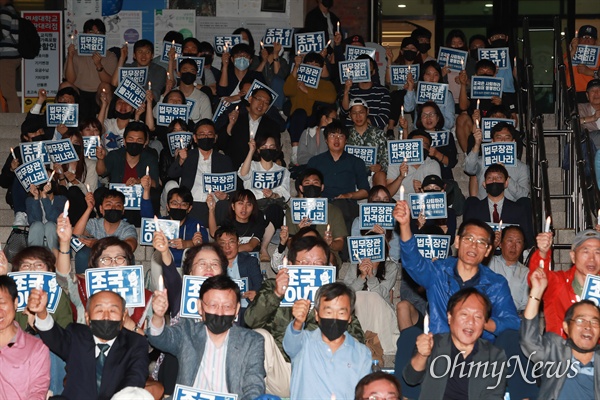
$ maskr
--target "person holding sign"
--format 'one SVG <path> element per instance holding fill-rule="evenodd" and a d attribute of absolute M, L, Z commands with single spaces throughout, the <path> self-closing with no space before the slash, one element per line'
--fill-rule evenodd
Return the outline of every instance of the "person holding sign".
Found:
<path fill-rule="evenodd" d="M 198 302 L 198 308 L 202 323 L 189 318 L 181 319 L 177 325 L 165 326 L 165 317 L 169 304 L 166 291 L 155 291 L 152 303 L 153 315 L 147 331 L 149 340 L 152 346 L 176 356 L 179 363 L 178 384 L 215 392 L 236 394 L 240 400 L 252 400 L 265 393 L 264 340 L 260 335 L 250 330 L 232 324 L 239 311 L 241 298 L 239 286 L 231 278 L 220 275 L 207 279 L 202 285 Z"/>
<path fill-rule="evenodd" d="M 202 119 L 212 117 L 211 103 L 209 97 L 194 84 L 198 73 L 198 66 L 193 59 L 185 58 L 179 62 L 176 73 L 179 78 L 179 85 L 174 88 L 176 90 L 180 90 L 183 94 L 188 104 L 191 104 L 189 112 L 190 119 L 195 123 Z M 172 89 L 172 81 L 167 81 L 166 92 L 169 93 Z"/>
<path fill-rule="evenodd" d="M 230 103 L 236 103 L 245 97 L 239 92 L 239 85 L 242 80 L 247 77 L 252 81 L 255 80 L 265 83 L 263 73 L 249 69 L 255 50 L 245 43 L 239 43 L 232 47 L 229 52 L 225 51 L 222 55 L 221 60 L 222 65 L 220 78 L 217 87 L 217 93 L 218 97 L 224 98 Z"/>
<path fill-rule="evenodd" d="M 306 32 L 316 32 L 323 31 L 325 34 L 325 40 L 327 41 L 338 35 L 341 37 L 339 26 L 340 24 L 340 20 L 336 14 L 331 11 L 334 1 L 332 0 L 316 0 L 317 6 L 311 10 L 306 15 L 304 25 Z"/>
<path fill-rule="evenodd" d="M 78 88 L 80 94 L 79 109 L 79 116 L 81 121 L 86 120 L 91 118 L 95 118 L 99 110 L 98 98 L 103 88 L 107 91 L 111 89 L 110 85 L 112 80 L 112 76 L 116 69 L 117 63 L 117 59 L 115 55 L 112 51 L 106 51 L 106 55 L 103 57 L 96 52 L 91 57 L 78 55 L 74 42 L 67 47 L 67 56 L 65 66 L 65 79 L 74 86 Z M 86 20 L 83 26 L 83 33 L 105 35 L 107 30 L 104 23 L 100 18 Z"/>
<path fill-rule="evenodd" d="M 58 242 L 56 234 L 56 220 L 64 208 L 67 198 L 64 196 L 56 194 L 58 187 L 57 183 L 49 181 L 40 188 L 30 184 L 30 195 L 26 200 L 26 207 L 30 227 L 27 242 L 28 246 L 44 246 L 46 240 L 46 246 L 52 250 L 58 249 Z"/>
<path fill-rule="evenodd" d="M 251 191 L 257 200 L 258 207 L 264 215 L 267 225 L 262 242 L 260 257 L 262 261 L 270 261 L 267 248 L 275 231 L 275 227 L 282 226 L 285 210 L 285 204 L 290 197 L 290 190 L 289 185 L 290 179 L 289 170 L 273 162 L 281 155 L 281 147 L 278 136 L 264 135 L 256 135 L 256 140 L 250 138 L 248 155 L 238 170 L 238 176 L 244 183 L 244 188 Z"/>
<path fill-rule="evenodd" d="M 42 118 L 45 135 L 45 139 L 50 140 L 60 140 L 68 131 L 72 129 L 61 123 L 56 126 L 47 126 L 45 114 L 42 114 L 42 109 L 47 99 L 47 91 L 44 89 L 39 89 L 36 103 L 29 111 L 26 116 L 24 123 L 32 119 Z M 67 82 L 63 82 L 60 86 L 55 97 L 55 103 L 60 104 L 75 104 L 79 103 L 80 95 L 76 88 Z"/>
<path fill-rule="evenodd" d="M 43 399 L 47 398 L 50 381 L 50 361 L 49 350 L 40 339 L 24 332 L 15 319 L 18 302 L 18 292 L 16 283 L 10 276 L 0 275 L 0 394 L 2 398 L 23 400 L 28 399 Z"/>
<path fill-rule="evenodd" d="M 586 95 L 588 102 L 582 103 L 578 103 L 578 110 L 581 118 L 579 119 L 582 129 L 587 129 L 590 133 L 590 137 L 594 142 L 596 148 L 600 148 L 600 126 L 598 121 L 600 120 L 600 79 L 594 79 L 587 84 Z"/>
<path fill-rule="evenodd" d="M 290 72 L 290 67 L 286 59 L 280 55 L 283 46 L 278 42 L 274 42 L 272 46 L 263 46 L 261 41 L 260 62 L 257 67 L 256 65 L 255 71 L 262 73 L 265 79 L 266 84 L 278 94 L 278 97 L 274 104 L 277 109 L 282 109 L 285 98 L 284 91 L 284 83 Z"/>
<path fill-rule="evenodd" d="M 109 101 L 108 96 L 104 93 L 101 94 L 101 109 L 98 115 L 98 119 L 104 125 L 104 132 L 101 138 L 102 142 L 101 151 L 108 152 L 122 148 L 124 139 L 123 134 L 130 122 L 140 122 L 141 115 L 145 112 L 145 123 L 148 127 L 149 131 L 155 131 L 153 113 L 144 111 L 151 109 L 154 96 L 147 90 L 146 97 L 146 102 L 140 107 L 136 109 L 120 97 L 115 96 L 109 105 Z M 114 117 L 115 118 L 108 118 L 108 114 Z M 97 148 L 97 157 L 99 152 Z"/>
<path fill-rule="evenodd" d="M 42 289 L 32 289 L 27 306 L 35 316 L 35 326 L 45 344 L 65 361 L 69 372 L 65 382 L 65 389 L 61 395 L 67 398 L 109 398 L 118 391 L 129 386 L 144 388 L 148 374 L 148 343 L 145 337 L 123 328 L 127 312 L 124 298 L 112 291 L 100 291 L 90 297 L 86 308 L 85 317 L 86 324 L 72 323 L 65 329 L 56 323 L 46 310 L 48 295 Z"/>
<path fill-rule="evenodd" d="M 335 282 L 323 286 L 316 292 L 314 317 L 319 329 L 309 330 L 304 328 L 311 306 L 310 300 L 301 299 L 296 301 L 292 309 L 293 320 L 289 324 L 284 335 L 283 346 L 292 361 L 291 398 L 298 399 L 318 398 L 324 399 L 334 395 L 343 399 L 352 398 L 353 389 L 361 378 L 371 371 L 371 351 L 363 344 L 354 339 L 347 331 L 349 322 L 351 322 L 356 298 L 354 291 L 343 283 Z"/>
<path fill-rule="evenodd" d="M 591 67 L 586 65 L 573 63 L 573 78 L 570 74 L 570 68 L 566 68 L 567 86 L 572 87 L 574 83 L 578 103 L 586 103 L 585 91 L 587 90 L 587 85 L 591 80 L 599 78 L 600 64 L 598 54 L 596 60 L 596 65 Z M 577 46 L 596 46 L 599 44 L 598 39 L 598 32 L 597 28 L 591 25 L 582 25 L 576 32 L 576 36 L 572 40 L 569 47 L 569 52 L 565 52 L 563 61 L 565 65 L 569 65 L 568 60 L 569 54 L 572 58 L 577 51 Z"/>
<path fill-rule="evenodd" d="M 590 300 L 574 301 L 567 310 L 562 321 L 562 326 L 565 334 L 568 338 L 566 342 L 562 336 L 548 330 L 544 333 L 540 331 L 540 323 L 539 312 L 541 299 L 553 296 L 550 292 L 548 271 L 538 268 L 530 274 L 531 289 L 520 332 L 521 333 L 520 344 L 524 351 L 537 366 L 541 364 L 545 368 L 549 365 L 556 365 L 561 370 L 570 372 L 562 374 L 540 374 L 541 380 L 541 386 L 538 398 L 554 398 L 558 399 L 567 398 L 598 398 L 600 394 L 600 389 L 594 382 L 597 378 L 599 373 L 594 361 L 596 355 L 600 356 L 600 351 L 598 344 L 600 337 L 600 311 L 597 304 Z"/>
<path fill-rule="evenodd" d="M 436 227 L 440 229 L 442 234 L 446 234 L 450 236 L 451 244 L 454 240 L 455 234 L 457 226 L 456 221 L 456 213 L 453 208 L 449 207 L 452 204 L 446 204 L 446 210 L 447 218 L 426 219 L 424 209 L 422 209 L 417 220 L 413 219 L 411 222 L 412 232 L 416 234 L 425 227 L 426 228 L 431 228 Z M 447 184 L 438 176 L 433 174 L 425 177 L 422 182 L 421 188 L 419 192 L 424 193 L 440 193 L 445 191 Z"/>
<path fill-rule="evenodd" d="M 583 295 L 583 288 L 587 275 L 600 275 L 600 232 L 588 229 L 577 233 L 571 245 L 570 257 L 573 264 L 571 268 L 565 271 L 553 271 L 551 249 L 554 236 L 552 232 L 539 233 L 536 238 L 537 248 L 532 254 L 529 261 L 529 277 L 531 281 L 533 272 L 544 262 L 543 268 L 548 281 L 548 289 L 542 297 L 536 296 L 544 301 L 544 312 L 546 323 L 546 331 L 565 337 L 566 332 L 563 323 L 567 311 L 571 305 L 581 299 Z"/>

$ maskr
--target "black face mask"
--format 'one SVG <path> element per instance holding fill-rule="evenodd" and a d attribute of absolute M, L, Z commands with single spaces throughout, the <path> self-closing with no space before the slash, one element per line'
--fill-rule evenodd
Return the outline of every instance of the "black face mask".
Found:
<path fill-rule="evenodd" d="M 197 140 L 197 144 L 200 149 L 206 151 L 212 150 L 216 139 L 212 138 L 202 138 Z"/>
<path fill-rule="evenodd" d="M 469 56 L 475 60 L 478 60 L 478 49 L 471 49 L 469 52 Z"/>
<path fill-rule="evenodd" d="M 126 113 L 122 113 L 115 110 L 114 113 L 115 117 L 118 119 L 127 120 L 131 119 L 131 118 L 133 114 L 132 112 Z"/>
<path fill-rule="evenodd" d="M 416 51 L 410 50 L 403 50 L 403 56 L 406 61 L 413 61 L 416 59 L 417 53 Z"/>
<path fill-rule="evenodd" d="M 279 151 L 274 149 L 261 149 L 259 153 L 259 156 L 264 160 L 268 162 L 275 160 L 279 154 Z"/>
<path fill-rule="evenodd" d="M 104 210 L 104 218 L 107 222 L 111 223 L 115 223 L 121 220 L 123 215 L 123 210 L 111 209 L 109 210 Z"/>
<path fill-rule="evenodd" d="M 440 191 L 433 189 L 426 189 L 428 190 L 423 190 L 424 193 L 435 193 Z"/>
<path fill-rule="evenodd" d="M 324 7 L 328 9 L 332 7 L 333 5 L 333 0 L 322 0 L 321 2 Z"/>
<path fill-rule="evenodd" d="M 169 210 L 169 216 L 174 220 L 176 220 L 181 221 L 185 219 L 187 215 L 187 209 L 171 208 Z"/>
<path fill-rule="evenodd" d="M 302 186 L 303 190 L 303 197 L 308 198 L 319 198 L 321 195 L 322 191 L 321 186 L 311 185 L 304 185 L 306 186 Z"/>
<path fill-rule="evenodd" d="M 140 143 L 125 143 L 126 151 L 129 155 L 134 157 L 140 155 L 143 150 L 144 146 L 144 144 Z"/>
<path fill-rule="evenodd" d="M 181 74 L 181 82 L 187 85 L 191 85 L 195 82 L 196 78 L 196 74 L 189 72 L 185 72 Z"/>
<path fill-rule="evenodd" d="M 321 331 L 325 336 L 328 340 L 332 341 L 337 339 L 342 336 L 347 329 L 348 325 L 348 321 L 339 319 L 320 318 L 318 325 Z"/>
<path fill-rule="evenodd" d="M 491 42 L 491 46 L 495 48 L 506 47 L 507 43 L 507 41 L 503 39 L 498 39 Z"/>
<path fill-rule="evenodd" d="M 204 318 L 204 322 L 210 332 L 217 335 L 225 332 L 232 327 L 236 315 L 219 315 L 215 314 L 205 313 Z"/>
<path fill-rule="evenodd" d="M 82 151 L 82 146 L 80 145 L 73 145 L 74 149 L 77 154 L 80 154 Z"/>
<path fill-rule="evenodd" d="M 431 48 L 431 47 L 430 43 L 419 43 L 418 48 L 418 49 L 421 54 L 424 54 L 428 52 Z"/>
<path fill-rule="evenodd" d="M 504 183 L 499 182 L 496 182 L 492 183 L 487 183 L 485 188 L 487 193 L 492 196 L 495 197 L 499 196 L 504 191 L 505 187 L 504 188 Z"/>
<path fill-rule="evenodd" d="M 32 142 L 35 142 L 44 140 L 44 135 L 40 135 L 36 136 L 32 138 L 31 139 Z"/>
<path fill-rule="evenodd" d="M 121 321 L 103 320 L 90 320 L 89 326 L 93 335 L 101 339 L 106 340 L 111 340 L 115 338 L 119 333 L 121 329 Z"/>

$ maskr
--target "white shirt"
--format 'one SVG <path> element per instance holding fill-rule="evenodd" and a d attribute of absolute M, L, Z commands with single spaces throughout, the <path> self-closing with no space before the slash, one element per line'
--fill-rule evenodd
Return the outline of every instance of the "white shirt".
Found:
<path fill-rule="evenodd" d="M 248 175 L 242 176 L 241 173 L 242 166 L 241 165 L 238 171 L 238 175 L 243 182 L 245 189 L 251 190 L 257 199 L 263 199 L 264 195 L 262 189 L 253 189 L 252 177 L 254 171 L 261 172 L 274 172 L 283 171 L 283 177 L 280 185 L 272 189 L 273 192 L 279 194 L 286 202 L 290 196 L 290 174 L 288 169 L 280 166 L 274 162 L 271 169 L 269 170 L 264 169 L 260 161 L 252 161 Z"/>
<path fill-rule="evenodd" d="M 227 331 L 227 335 L 221 347 L 217 347 L 210 338 L 208 330 L 205 325 L 207 338 L 201 363 L 194 382 L 193 387 L 205 390 L 223 393 L 228 393 L 226 378 L 226 359 L 229 335 L 229 331 Z"/>
<path fill-rule="evenodd" d="M 257 120 L 253 120 L 251 116 L 249 115 L 248 114 L 249 124 L 249 130 L 251 138 L 253 132 L 255 136 L 256 135 L 258 128 L 259 125 L 262 118 L 263 117 L 259 117 Z"/>
<path fill-rule="evenodd" d="M 212 151 L 206 161 L 198 148 L 197 151 L 199 152 L 199 157 L 197 169 L 193 187 L 191 191 L 195 202 L 205 202 L 208 194 L 203 191 L 203 173 L 211 173 Z"/>
<path fill-rule="evenodd" d="M 497 211 L 500 218 L 501 220 L 503 205 L 504 201 L 504 197 L 499 201 L 495 204 L 488 196 L 488 204 L 490 219 L 491 222 L 493 222 L 493 218 L 494 204 L 498 205 L 497 206 Z"/>

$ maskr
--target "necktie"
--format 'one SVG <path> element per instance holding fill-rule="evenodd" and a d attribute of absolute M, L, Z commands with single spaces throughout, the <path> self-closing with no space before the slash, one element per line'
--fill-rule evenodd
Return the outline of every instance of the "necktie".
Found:
<path fill-rule="evenodd" d="M 108 351 L 109 345 L 105 343 L 102 343 L 97 344 L 97 345 L 100 350 L 100 352 L 97 358 L 96 359 L 96 377 L 97 389 L 99 390 L 101 383 L 104 364 L 107 357 L 106 353 L 107 349 Z"/>
<path fill-rule="evenodd" d="M 493 223 L 498 223 L 500 222 L 500 218 L 497 207 L 497 204 L 494 204 L 493 206 L 494 208 L 492 216 L 493 218 Z"/>

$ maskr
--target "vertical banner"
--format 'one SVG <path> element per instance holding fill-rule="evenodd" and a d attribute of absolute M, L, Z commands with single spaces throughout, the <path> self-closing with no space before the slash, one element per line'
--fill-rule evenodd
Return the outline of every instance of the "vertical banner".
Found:
<path fill-rule="evenodd" d="M 29 60 L 23 59 L 21 71 L 22 103 L 22 112 L 27 113 L 36 102 L 38 90 L 42 88 L 46 90 L 49 101 L 56 96 L 57 91 L 62 78 L 62 73 L 63 67 L 62 62 L 63 58 L 62 31 L 63 20 L 61 11 L 28 11 L 22 13 L 22 17 L 29 20 L 35 25 L 40 37 L 41 45 L 40 53 L 35 59 Z"/>

